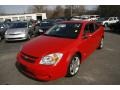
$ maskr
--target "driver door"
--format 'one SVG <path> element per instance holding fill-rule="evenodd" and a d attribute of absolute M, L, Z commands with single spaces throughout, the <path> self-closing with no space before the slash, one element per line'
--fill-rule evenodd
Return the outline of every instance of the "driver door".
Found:
<path fill-rule="evenodd" d="M 94 33 L 95 32 L 95 29 L 94 29 L 94 23 L 88 23 L 88 24 L 86 24 L 85 28 L 84 28 L 83 35 L 82 35 L 82 44 L 81 44 L 81 47 L 80 46 L 81 49 L 83 54 L 83 58 L 85 58 L 88 57 L 94 51 L 96 47 L 96 41 L 95 41 L 95 33 Z M 82 48 L 81 47 L 82 47 Z"/>

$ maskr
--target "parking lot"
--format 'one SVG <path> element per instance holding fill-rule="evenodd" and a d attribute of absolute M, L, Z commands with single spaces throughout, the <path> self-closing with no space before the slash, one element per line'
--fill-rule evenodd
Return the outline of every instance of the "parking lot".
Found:
<path fill-rule="evenodd" d="M 0 42 L 0 84 L 10 84 L 20 85 L 18 84 L 27 85 L 39 84 L 41 85 L 52 84 L 69 85 L 78 84 L 76 85 L 87 84 L 120 84 L 120 45 L 120 35 L 108 32 L 105 32 L 104 48 L 101 50 L 97 50 L 89 57 L 88 57 L 86 61 L 82 63 L 79 73 L 76 76 L 68 78 L 69 77 L 64 77 L 53 81 L 45 82 L 34 80 L 25 76 L 17 70 L 15 65 L 16 59 L 16 55 L 20 48 L 26 41 L 18 42 L 12 42 L 6 43 L 4 40 Z"/>

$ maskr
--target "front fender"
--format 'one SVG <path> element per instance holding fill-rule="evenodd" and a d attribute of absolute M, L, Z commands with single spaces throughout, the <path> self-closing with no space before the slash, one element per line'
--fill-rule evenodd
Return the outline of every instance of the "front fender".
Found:
<path fill-rule="evenodd" d="M 76 48 L 75 49 L 71 49 L 68 53 L 67 51 L 67 54 L 66 60 L 67 66 L 68 67 L 72 58 L 76 53 L 80 53 L 80 54 L 82 53 Z M 81 59 L 82 59 L 82 55 L 81 55 Z M 81 62 L 81 61 L 80 60 L 80 62 Z"/>

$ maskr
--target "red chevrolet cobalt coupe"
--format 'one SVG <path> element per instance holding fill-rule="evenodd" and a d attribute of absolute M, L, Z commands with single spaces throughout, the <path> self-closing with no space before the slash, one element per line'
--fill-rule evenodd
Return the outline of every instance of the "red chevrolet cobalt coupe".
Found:
<path fill-rule="evenodd" d="M 104 31 L 104 27 L 100 25 L 99 26 L 96 22 L 80 21 L 65 21 L 55 25 L 42 35 L 38 37 L 31 40 L 24 44 L 17 56 L 17 61 L 16 65 L 18 69 L 24 73 L 26 75 L 35 79 L 46 81 L 52 80 L 55 79 L 66 76 L 73 76 L 77 74 L 79 70 L 80 65 L 92 52 L 98 48 L 100 49 L 103 47 Z"/>

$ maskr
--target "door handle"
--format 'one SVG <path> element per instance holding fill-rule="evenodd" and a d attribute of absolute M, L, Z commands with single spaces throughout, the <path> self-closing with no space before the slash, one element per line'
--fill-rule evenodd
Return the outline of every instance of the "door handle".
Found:
<path fill-rule="evenodd" d="M 89 37 L 87 36 L 83 36 L 83 39 L 87 39 Z"/>
<path fill-rule="evenodd" d="M 88 35 L 90 37 L 93 35 Z"/>

